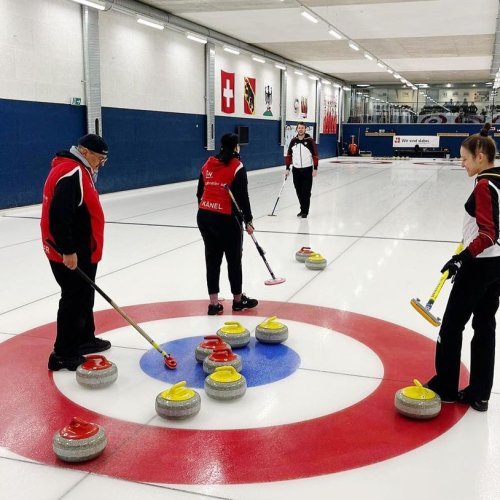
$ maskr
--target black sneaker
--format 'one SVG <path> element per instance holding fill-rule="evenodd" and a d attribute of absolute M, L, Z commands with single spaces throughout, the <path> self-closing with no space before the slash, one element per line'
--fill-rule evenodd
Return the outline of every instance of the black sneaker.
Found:
<path fill-rule="evenodd" d="M 307 218 L 308 216 L 308 214 L 306 213 L 302 213 L 301 216 L 301 218 Z"/>
<path fill-rule="evenodd" d="M 101 352 L 107 350 L 111 348 L 111 343 L 110 341 L 98 338 L 96 338 L 93 340 L 80 345 L 78 349 L 79 354 L 82 355 Z"/>
<path fill-rule="evenodd" d="M 301 211 L 297 214 L 297 218 L 298 216 L 299 218 L 303 216 L 301 215 L 303 215 Z"/>
<path fill-rule="evenodd" d="M 239 301 L 234 301 L 233 299 L 232 310 L 235 311 L 241 311 L 245 309 L 250 309 L 255 307 L 258 305 L 258 301 L 255 299 L 247 297 L 244 293 L 241 296 L 241 300 Z"/>
<path fill-rule="evenodd" d="M 454 403 L 458 401 L 458 397 L 457 394 L 452 395 L 444 393 L 435 389 L 428 384 L 430 383 L 425 383 L 427 384 L 423 384 L 423 387 L 429 389 L 433 391 L 440 396 L 441 402 L 444 403 Z"/>
<path fill-rule="evenodd" d="M 463 404 L 469 404 L 471 408 L 477 411 L 484 412 L 488 411 L 488 400 L 472 400 L 468 395 L 466 391 L 463 390 L 458 392 L 457 402 Z"/>
<path fill-rule="evenodd" d="M 58 371 L 62 369 L 66 369 L 70 371 L 76 371 L 79 365 L 80 365 L 87 360 L 84 356 L 77 356 L 65 357 L 57 355 L 54 351 L 50 355 L 48 363 L 48 369 L 54 371 Z"/>
<path fill-rule="evenodd" d="M 223 305 L 219 303 L 217 304 L 209 304 L 207 314 L 210 315 L 221 315 L 223 312 Z"/>

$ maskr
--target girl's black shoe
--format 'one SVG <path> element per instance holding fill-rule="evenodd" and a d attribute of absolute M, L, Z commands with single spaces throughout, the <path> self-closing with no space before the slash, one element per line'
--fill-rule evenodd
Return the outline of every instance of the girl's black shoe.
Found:
<path fill-rule="evenodd" d="M 485 412 L 488 410 L 488 400 L 472 400 L 465 390 L 463 390 L 458 392 L 458 397 L 457 401 L 462 404 L 467 404 L 476 411 Z"/>
<path fill-rule="evenodd" d="M 208 309 L 208 315 L 221 315 L 223 312 L 223 305 L 219 303 L 217 304 L 209 304 Z"/>
<path fill-rule="evenodd" d="M 48 369 L 54 371 L 58 371 L 62 369 L 66 369 L 70 371 L 74 371 L 83 363 L 87 360 L 84 356 L 75 356 L 65 357 L 57 355 L 55 352 L 52 352 L 49 358 L 48 365 Z"/>

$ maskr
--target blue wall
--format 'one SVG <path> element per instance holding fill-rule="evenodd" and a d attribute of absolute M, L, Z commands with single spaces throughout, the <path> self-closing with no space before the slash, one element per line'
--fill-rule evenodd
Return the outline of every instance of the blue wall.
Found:
<path fill-rule="evenodd" d="M 358 132 L 359 134 L 359 149 L 363 151 L 371 151 L 374 156 L 394 156 L 394 150 L 392 146 L 393 142 L 393 136 L 383 137 L 366 137 L 365 132 L 367 128 L 372 132 L 376 132 L 382 129 L 388 132 L 394 132 L 398 135 L 435 135 L 438 133 L 467 133 L 472 134 L 477 133 L 482 129 L 482 124 L 376 124 L 343 124 L 343 143 L 350 143 L 350 136 L 354 135 L 358 144 Z M 440 148 L 447 148 L 450 152 L 451 157 L 459 157 L 460 146 L 466 137 L 440 137 Z M 494 137 L 496 142 L 498 147 L 498 138 Z"/>
<path fill-rule="evenodd" d="M 218 151 L 206 151 L 205 146 L 205 115 L 196 115 L 112 108 L 102 108 L 103 135 L 110 148 L 109 160 L 99 174 L 98 189 L 102 193 L 132 189 L 183 181 L 198 178 L 201 167 L 208 157 Z M 3 159 L 0 165 L 0 209 L 18 206 L 40 203 L 43 184 L 50 167 L 50 161 L 57 151 L 67 149 L 86 133 L 86 107 L 0 99 L 0 145 Z M 247 171 L 283 165 L 283 148 L 280 144 L 280 122 L 276 120 L 227 117 L 216 117 L 216 146 L 223 134 L 236 131 L 237 126 L 249 126 L 249 145 L 242 146 L 241 155 Z M 320 157 L 334 156 L 336 149 L 336 136 L 322 135 L 319 146 Z"/>
<path fill-rule="evenodd" d="M 50 166 L 51 159 L 57 151 L 65 149 L 84 133 L 85 127 L 85 107 L 0 99 L 0 148 L 2 159 L 0 163 L 0 208 L 4 208 L 41 202 L 41 191 Z"/>

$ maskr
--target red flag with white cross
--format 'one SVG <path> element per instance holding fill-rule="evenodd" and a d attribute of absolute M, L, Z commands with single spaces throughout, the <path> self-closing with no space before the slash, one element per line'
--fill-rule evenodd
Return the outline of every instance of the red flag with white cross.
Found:
<path fill-rule="evenodd" d="M 234 93 L 235 85 L 235 74 L 227 72 L 221 70 L 221 111 L 224 113 L 235 113 L 235 91 Z"/>

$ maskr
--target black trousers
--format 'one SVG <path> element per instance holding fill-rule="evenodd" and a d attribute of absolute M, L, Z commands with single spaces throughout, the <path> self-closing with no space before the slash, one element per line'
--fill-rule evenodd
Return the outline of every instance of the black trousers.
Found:
<path fill-rule="evenodd" d="M 223 256 L 225 255 L 227 263 L 228 275 L 232 294 L 238 294 L 242 293 L 242 239 L 243 235 L 242 231 L 242 227 L 234 216 L 220 214 L 204 210 L 198 210 L 197 223 L 205 245 L 206 277 L 207 281 L 208 293 L 211 294 L 219 293 L 220 289 L 219 286 L 220 272 Z"/>
<path fill-rule="evenodd" d="M 93 312 L 94 300 L 94 290 L 77 272 L 69 270 L 64 264 L 49 261 L 55 278 L 61 289 L 61 295 L 57 317 L 57 331 L 54 350 L 58 356 L 76 356 L 78 352 L 78 345 L 91 341 L 95 338 L 95 328 Z M 98 265 L 78 260 L 78 267 L 94 281 Z"/>
<path fill-rule="evenodd" d="M 457 274 L 443 318 L 436 347 L 435 365 L 437 374 L 428 382 L 431 388 L 444 395 L 455 395 L 458 389 L 463 330 L 472 315 L 473 337 L 471 343 L 471 361 L 469 386 L 465 389 L 472 400 L 489 400 L 494 378 L 496 314 L 499 306 L 500 286 L 500 257 L 494 258 L 475 258 L 463 265 Z"/>
<path fill-rule="evenodd" d="M 292 168 L 293 181 L 294 185 L 300 205 L 300 212 L 304 214 L 308 214 L 309 212 L 311 194 L 313 179 L 312 175 L 313 171 L 313 166 L 309 167 L 301 168 Z"/>

